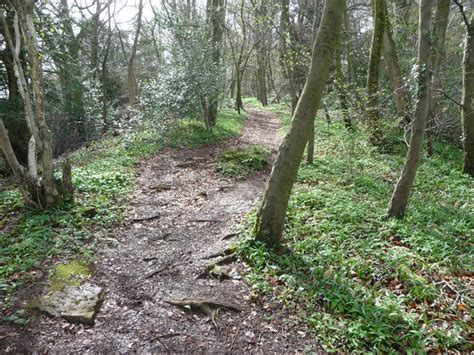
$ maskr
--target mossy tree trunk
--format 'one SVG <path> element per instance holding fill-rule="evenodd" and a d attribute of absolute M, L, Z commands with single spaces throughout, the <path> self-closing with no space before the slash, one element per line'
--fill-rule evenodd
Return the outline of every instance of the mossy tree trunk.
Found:
<path fill-rule="evenodd" d="M 329 68 L 332 61 L 341 25 L 341 19 L 345 0 L 326 0 L 323 15 L 313 48 L 310 70 L 300 99 L 295 110 L 290 128 L 282 143 L 270 177 L 262 203 L 257 215 L 254 231 L 256 238 L 271 244 L 279 244 L 281 240 L 289 198 L 298 170 L 305 147 L 310 135 L 310 130 L 320 103 L 329 74 Z"/>
<path fill-rule="evenodd" d="M 418 67 L 417 86 L 417 100 L 415 116 L 412 124 L 410 142 L 406 161 L 391 198 L 387 213 L 388 217 L 394 217 L 399 218 L 403 216 L 405 212 L 421 158 L 423 138 L 425 131 L 428 112 L 431 81 L 431 28 L 432 4 L 432 0 L 421 0 L 419 7 Z"/>

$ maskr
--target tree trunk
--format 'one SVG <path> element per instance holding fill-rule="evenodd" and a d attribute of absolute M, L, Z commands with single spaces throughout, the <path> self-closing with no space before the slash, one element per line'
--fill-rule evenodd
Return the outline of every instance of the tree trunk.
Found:
<path fill-rule="evenodd" d="M 256 238 L 271 244 L 279 244 L 282 236 L 288 202 L 291 191 L 305 147 L 310 135 L 310 130 L 320 103 L 329 74 L 329 70 L 340 29 L 344 0 L 327 0 L 325 5 L 321 24 L 313 47 L 310 71 L 300 99 L 296 108 L 290 128 L 280 147 L 279 152 L 270 177 L 261 207 L 258 213 L 254 231 Z"/>
<path fill-rule="evenodd" d="M 316 0 L 314 6 L 314 15 L 312 27 L 312 44 L 314 44 L 318 30 L 321 20 L 321 4 L 320 0 Z M 310 128 L 310 137 L 307 144 L 307 164 L 313 164 L 314 160 L 314 153 L 315 145 L 314 147 L 315 131 L 315 122 L 314 119 Z M 344 11 L 348 10 L 345 3 L 345 7 Z M 294 112 L 294 108 L 292 106 L 292 113 Z"/>
<path fill-rule="evenodd" d="M 342 53 L 341 49 L 342 45 L 341 40 L 343 39 L 339 35 L 339 40 L 336 48 L 335 63 L 335 82 L 339 100 L 340 107 L 343 115 L 344 123 L 347 129 L 352 130 L 353 128 L 352 121 L 349 115 L 347 99 L 347 95 L 345 85 L 345 80 L 342 68 Z"/>
<path fill-rule="evenodd" d="M 418 67 L 417 100 L 415 116 L 412 123 L 410 143 L 407 155 L 407 159 L 390 201 L 387 213 L 388 217 L 394 217 L 399 218 L 403 216 L 405 212 L 410 194 L 421 158 L 422 146 L 423 138 L 425 131 L 429 105 L 429 97 L 431 81 L 431 26 L 432 4 L 432 0 L 421 0 L 419 10 L 419 28 Z"/>
<path fill-rule="evenodd" d="M 432 74 L 430 95 L 429 104 L 429 111 L 427 121 L 427 129 L 426 133 L 427 143 L 427 151 L 429 156 L 434 155 L 433 137 L 436 126 L 435 121 L 437 114 L 437 104 L 439 96 L 436 90 L 439 88 L 440 62 L 441 58 L 444 56 L 445 48 L 445 41 L 451 2 L 450 0 L 436 0 L 436 10 L 434 18 L 433 27 L 432 64 Z"/>
<path fill-rule="evenodd" d="M 239 65 L 239 67 L 235 69 L 237 70 L 236 77 L 236 85 L 235 104 L 235 108 L 237 111 L 239 115 L 240 115 L 242 108 L 243 110 L 242 91 L 242 74 Z"/>
<path fill-rule="evenodd" d="M 293 60 L 293 55 L 288 49 L 288 44 L 286 38 L 292 39 L 293 35 L 288 36 L 280 38 L 280 63 L 282 68 L 284 68 L 284 75 L 288 81 L 289 90 L 291 99 L 292 114 L 294 113 L 299 97 L 297 86 L 295 82 L 293 66 L 292 64 Z M 289 9 L 289 0 L 281 0 L 280 32 L 283 36 L 292 32 L 290 20 Z"/>
<path fill-rule="evenodd" d="M 136 53 L 138 48 L 138 41 L 140 36 L 142 24 L 143 0 L 140 0 L 139 5 L 137 19 L 137 26 L 133 43 L 130 56 L 128 59 L 127 72 L 129 95 L 129 105 L 134 106 L 136 102 L 136 99 L 138 95 L 138 85 L 135 74 L 134 62 L 136 57 Z"/>
<path fill-rule="evenodd" d="M 81 68 L 79 62 L 79 38 L 75 35 L 72 21 L 69 15 L 70 12 L 67 0 L 61 0 L 59 11 L 59 15 L 64 32 L 64 35 L 60 47 L 61 53 L 55 54 L 54 59 L 58 66 L 58 75 L 61 87 L 64 113 L 76 129 L 81 141 L 87 140 L 87 131 L 84 122 L 85 115 L 84 98 L 84 88 L 81 81 Z"/>
<path fill-rule="evenodd" d="M 462 107 L 463 147 L 464 152 L 463 161 L 463 172 L 473 177 L 474 177 L 474 14 L 472 14 L 468 29 L 467 30 L 467 37 L 465 46 L 463 66 L 463 84 Z"/>
<path fill-rule="evenodd" d="M 372 38 L 368 70 L 367 75 L 367 98 L 368 102 L 367 123 L 370 134 L 370 141 L 374 144 L 379 146 L 382 142 L 382 133 L 380 127 L 380 120 L 378 108 L 378 90 L 380 71 L 380 63 L 382 48 L 382 43 L 384 31 L 384 20 L 386 15 L 385 11 L 386 9 L 385 0 L 374 0 L 372 3 L 373 7 L 374 21 L 374 28 Z"/>
<path fill-rule="evenodd" d="M 396 106 L 401 126 L 404 126 L 410 123 L 410 100 L 406 84 L 403 79 L 399 63 L 396 47 L 392 35 L 392 31 L 386 8 L 383 11 L 385 18 L 384 18 L 383 41 L 383 55 L 386 66 L 388 70 L 388 74 L 391 87 L 394 93 Z M 381 5 L 386 7 L 385 1 L 383 1 Z"/>
<path fill-rule="evenodd" d="M 4 123 L 6 127 L 10 132 L 11 138 L 11 144 L 20 163 L 27 163 L 28 155 L 28 151 L 26 148 L 26 142 L 28 142 L 31 136 L 31 132 L 28 128 L 26 121 L 17 119 L 18 116 L 24 114 L 24 106 L 22 109 L 22 100 L 18 80 L 15 73 L 15 60 L 17 60 L 20 65 L 23 73 L 25 64 L 24 55 L 20 52 L 17 59 L 15 59 L 15 48 L 11 47 L 12 43 L 16 41 L 11 38 L 15 33 L 14 24 L 14 14 L 10 11 L 5 11 L 5 23 L 0 22 L 0 33 L 6 40 L 6 44 L 5 49 L 0 51 L 0 60 L 4 64 L 7 76 L 8 100 L 4 109 Z"/>
<path fill-rule="evenodd" d="M 213 50 L 212 51 L 212 60 L 214 65 L 219 66 L 221 61 L 221 48 L 224 28 L 225 24 L 224 23 L 225 15 L 224 0 L 209 0 L 210 6 L 210 24 L 212 29 L 211 34 Z M 218 103 L 218 96 L 210 97 L 209 112 L 209 123 L 212 128 L 215 124 L 217 119 Z"/>

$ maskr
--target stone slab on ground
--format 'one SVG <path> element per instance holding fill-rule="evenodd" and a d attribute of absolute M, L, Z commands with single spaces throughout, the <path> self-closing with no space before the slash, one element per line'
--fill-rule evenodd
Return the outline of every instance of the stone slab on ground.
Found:
<path fill-rule="evenodd" d="M 94 325 L 94 320 L 104 296 L 104 288 L 88 283 L 83 284 L 78 286 L 67 286 L 63 289 L 58 291 L 50 291 L 41 298 L 40 308 L 52 316 L 61 317 L 73 323 L 80 323 L 90 325 Z"/>

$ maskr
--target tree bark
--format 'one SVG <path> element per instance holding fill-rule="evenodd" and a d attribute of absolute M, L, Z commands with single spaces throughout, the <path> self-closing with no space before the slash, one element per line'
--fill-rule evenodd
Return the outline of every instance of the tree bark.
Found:
<path fill-rule="evenodd" d="M 281 240 L 290 193 L 295 180 L 303 153 L 310 134 L 310 130 L 320 103 L 329 74 L 329 70 L 340 29 L 344 0 L 326 0 L 322 20 L 313 48 L 310 71 L 300 99 L 296 108 L 290 128 L 280 147 L 278 155 L 272 171 L 262 203 L 258 213 L 254 231 L 256 238 L 270 244 L 279 244 Z"/>
<path fill-rule="evenodd" d="M 419 8 L 419 42 L 418 53 L 417 102 L 415 116 L 412 123 L 410 143 L 407 155 L 407 159 L 390 201 L 387 213 L 388 217 L 392 217 L 401 218 L 404 214 L 408 203 L 409 195 L 413 185 L 421 158 L 422 146 L 429 106 L 429 97 L 431 82 L 431 30 L 432 0 L 421 0 Z"/>

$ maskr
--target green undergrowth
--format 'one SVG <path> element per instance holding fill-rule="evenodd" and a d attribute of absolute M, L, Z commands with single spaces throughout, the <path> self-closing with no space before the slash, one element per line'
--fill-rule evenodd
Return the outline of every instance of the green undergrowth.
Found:
<path fill-rule="evenodd" d="M 75 152 L 70 155 L 73 166 L 73 182 L 76 191 L 74 204 L 66 204 L 40 212 L 25 207 L 18 192 L 14 190 L 0 191 L 0 310 L 3 315 L 8 314 L 14 290 L 26 282 L 34 282 L 40 277 L 42 269 L 55 260 L 81 257 L 87 260 L 93 255 L 99 242 L 113 241 L 112 227 L 123 220 L 128 203 L 127 197 L 134 187 L 140 161 L 158 152 L 165 147 L 190 148 L 205 144 L 211 144 L 239 134 L 243 125 L 245 115 L 240 116 L 232 111 L 224 111 L 220 115 L 213 133 L 208 133 L 199 121 L 181 120 L 176 127 L 164 134 L 158 134 L 156 130 L 144 129 L 138 132 L 103 139 Z"/>
<path fill-rule="evenodd" d="M 218 159 L 216 167 L 218 171 L 224 175 L 237 179 L 242 179 L 247 177 L 253 173 L 263 170 L 268 164 L 270 153 L 270 149 L 264 146 L 256 145 L 253 146 L 233 149 L 225 150 Z"/>
<path fill-rule="evenodd" d="M 461 151 L 449 145 L 437 142 L 435 157 L 423 159 L 405 218 L 401 220 L 386 220 L 385 213 L 388 202 L 404 161 L 405 147 L 401 145 L 393 150 L 397 154 L 384 154 L 367 143 L 367 138 L 362 131 L 348 132 L 339 119 L 329 125 L 319 116 L 316 123 L 315 160 L 313 165 L 302 163 L 289 205 L 283 248 L 274 250 L 255 241 L 250 234 L 256 216 L 249 216 L 248 238 L 240 245 L 240 252 L 253 268 L 249 278 L 255 290 L 276 298 L 300 314 L 314 331 L 315 338 L 329 351 L 340 350 L 366 352 L 445 351 L 449 349 L 465 352 L 473 351 L 474 324 L 472 318 L 473 307 L 472 290 L 474 267 L 474 180 L 461 173 Z M 289 122 L 287 114 L 282 120 L 287 126 Z"/>

